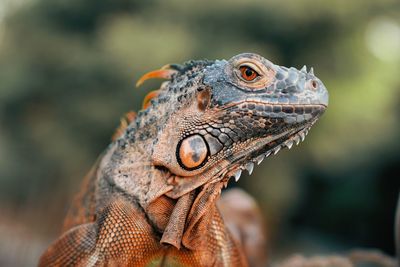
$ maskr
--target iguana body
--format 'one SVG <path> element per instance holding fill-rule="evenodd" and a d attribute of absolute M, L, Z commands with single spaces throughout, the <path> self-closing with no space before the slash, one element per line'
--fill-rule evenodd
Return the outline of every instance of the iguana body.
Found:
<path fill-rule="evenodd" d="M 64 234 L 45 252 L 40 261 L 41 266 L 247 266 L 249 261 L 253 262 L 242 241 L 232 237 L 226 226 L 216 205 L 222 190 L 232 176 L 239 180 L 242 169 L 252 170 L 255 162 L 259 163 L 267 156 L 285 146 L 289 147 L 303 139 L 308 130 L 326 109 L 329 95 L 320 80 L 310 71 L 281 67 L 255 54 L 240 54 L 227 61 L 193 61 L 180 65 L 173 65 L 149 74 L 144 78 L 157 77 L 170 78 L 161 87 L 146 106 L 129 124 L 103 154 L 86 178 L 81 192 L 77 197 L 65 221 Z"/>

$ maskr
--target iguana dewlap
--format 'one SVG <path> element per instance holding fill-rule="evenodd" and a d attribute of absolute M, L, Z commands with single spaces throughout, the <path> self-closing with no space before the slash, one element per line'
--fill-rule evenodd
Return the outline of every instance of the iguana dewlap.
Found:
<path fill-rule="evenodd" d="M 328 93 L 321 81 L 315 76 L 312 70 L 289 68 L 278 66 L 258 55 L 247 53 L 235 56 L 229 60 L 203 61 L 190 61 L 180 65 L 171 65 L 146 75 L 138 83 L 153 77 L 170 79 L 146 100 L 145 109 L 139 112 L 136 117 L 129 115 L 128 123 L 118 131 L 116 139 L 111 143 L 87 176 L 79 193 L 65 221 L 63 235 L 47 249 L 40 259 L 40 266 L 246 266 L 250 263 L 256 266 L 257 257 L 246 240 L 246 226 L 225 211 L 235 211 L 239 204 L 247 203 L 243 193 L 231 201 L 223 201 L 221 209 L 216 207 L 222 189 L 233 176 L 237 181 L 243 169 L 252 172 L 254 163 L 259 163 L 266 157 L 303 140 L 309 129 L 324 112 L 328 104 Z M 230 224 L 229 231 L 223 220 Z M 256 208 L 249 205 L 249 212 Z"/>

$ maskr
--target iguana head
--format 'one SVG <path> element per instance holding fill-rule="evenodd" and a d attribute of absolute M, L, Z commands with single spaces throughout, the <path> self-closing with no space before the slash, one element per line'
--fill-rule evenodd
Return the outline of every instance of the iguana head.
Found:
<path fill-rule="evenodd" d="M 264 158 L 279 151 L 283 147 L 291 148 L 293 144 L 302 141 L 310 128 L 324 112 L 328 104 L 328 93 L 322 82 L 314 75 L 313 70 L 307 71 L 305 66 L 301 70 L 279 66 L 258 55 L 248 53 L 235 56 L 229 60 L 203 61 L 192 61 L 179 65 L 170 65 L 163 69 L 146 74 L 139 82 L 155 77 L 169 78 L 157 92 L 152 92 L 146 102 L 145 107 L 129 125 L 122 136 L 118 139 L 110 163 L 105 168 L 105 176 L 109 183 L 138 200 L 150 219 L 159 231 L 164 232 L 162 241 L 179 247 L 182 238 L 164 229 L 185 229 L 182 241 L 187 248 L 193 246 L 193 231 L 201 225 L 207 225 L 206 220 L 212 212 L 212 208 L 222 189 L 233 176 L 238 181 L 242 170 L 247 169 L 251 174 L 255 162 L 259 164 Z M 187 216 L 176 218 L 172 214 L 187 214 Z"/>
<path fill-rule="evenodd" d="M 180 66 L 175 65 L 169 72 L 171 79 L 161 87 L 157 97 L 148 108 L 147 113 L 158 112 L 162 119 L 157 118 L 157 139 L 151 156 L 153 164 L 167 169 L 174 178 L 169 180 L 173 186 L 173 190 L 167 195 L 176 198 L 208 182 L 227 182 L 231 176 L 238 180 L 243 169 L 252 172 L 254 163 L 258 163 L 271 154 L 275 154 L 283 147 L 291 148 L 293 144 L 302 141 L 310 128 L 324 112 L 328 104 L 328 94 L 324 85 L 314 74 L 312 68 L 308 73 L 305 66 L 301 70 L 279 66 L 256 54 L 246 53 L 235 56 L 229 60 L 205 61 L 192 61 Z"/>

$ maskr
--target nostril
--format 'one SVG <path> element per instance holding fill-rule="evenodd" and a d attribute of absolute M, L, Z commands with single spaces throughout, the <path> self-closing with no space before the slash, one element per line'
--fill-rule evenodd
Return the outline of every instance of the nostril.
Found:
<path fill-rule="evenodd" d="M 316 80 L 312 80 L 311 83 L 311 89 L 316 90 L 318 89 L 318 82 Z"/>

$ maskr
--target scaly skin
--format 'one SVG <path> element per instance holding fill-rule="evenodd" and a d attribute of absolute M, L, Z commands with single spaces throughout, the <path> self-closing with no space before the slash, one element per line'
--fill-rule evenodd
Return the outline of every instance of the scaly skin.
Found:
<path fill-rule="evenodd" d="M 244 240 L 239 240 L 240 234 L 246 235 L 243 226 L 229 227 L 241 232 L 233 237 L 225 225 L 216 204 L 223 188 L 231 177 L 239 179 L 242 169 L 252 170 L 255 162 L 260 163 L 264 157 L 277 152 L 284 146 L 289 147 L 301 140 L 327 107 L 328 94 L 323 84 L 310 70 L 280 67 L 256 54 L 239 54 L 228 61 L 192 61 L 179 65 L 173 65 L 145 76 L 169 78 L 156 93 L 152 93 L 153 99 L 145 105 L 146 109 L 139 112 L 126 128 L 119 129 L 117 138 L 107 149 L 86 178 L 81 192 L 77 197 L 65 221 L 64 233 L 41 257 L 39 266 L 247 266 L 249 262 L 257 266 L 255 255 L 251 256 Z M 230 219 L 228 214 L 222 214 L 225 220 L 234 223 L 240 220 Z M 227 206 L 236 204 L 226 201 L 221 204 Z M 247 198 L 240 195 L 235 201 Z"/>

